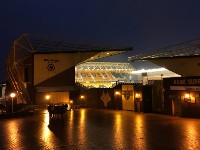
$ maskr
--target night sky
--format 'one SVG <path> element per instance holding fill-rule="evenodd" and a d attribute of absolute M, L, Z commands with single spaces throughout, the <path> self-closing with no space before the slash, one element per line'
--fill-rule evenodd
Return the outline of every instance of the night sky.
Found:
<path fill-rule="evenodd" d="M 5 81 L 6 79 L 5 71 L 6 58 L 13 41 L 18 38 L 24 33 L 30 33 L 46 35 L 51 35 L 86 41 L 91 41 L 103 43 L 107 43 L 112 45 L 133 46 L 134 50 L 126 54 L 116 56 L 122 61 L 127 61 L 129 56 L 173 44 L 198 37 L 200 37 L 200 0 L 75 0 L 71 1 L 67 0 L 1 0 L 0 7 L 0 81 Z M 113 57 L 109 58 L 112 62 Z"/>

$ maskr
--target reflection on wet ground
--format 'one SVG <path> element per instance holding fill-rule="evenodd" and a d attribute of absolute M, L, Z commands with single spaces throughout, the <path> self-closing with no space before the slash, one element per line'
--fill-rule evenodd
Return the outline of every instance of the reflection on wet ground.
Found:
<path fill-rule="evenodd" d="M 81 109 L 77 110 L 68 111 L 63 118 L 56 118 L 50 119 L 47 111 L 40 114 L 28 117 L 7 119 L 0 120 L 0 138 L 1 150 L 14 149 L 14 150 L 39 149 L 67 149 L 102 150 L 100 149 L 109 150 L 122 149 L 133 150 L 131 149 L 140 150 L 172 150 L 170 149 L 179 150 L 185 150 L 200 149 L 200 119 L 182 118 L 171 116 L 152 114 L 144 114 L 127 111 L 106 110 L 90 109 Z"/>

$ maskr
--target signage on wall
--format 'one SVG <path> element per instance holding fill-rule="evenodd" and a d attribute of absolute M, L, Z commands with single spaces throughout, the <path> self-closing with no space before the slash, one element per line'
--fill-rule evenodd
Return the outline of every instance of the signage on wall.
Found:
<path fill-rule="evenodd" d="M 170 90 L 174 90 L 183 91 L 200 91 L 200 86 L 170 86 Z"/>
<path fill-rule="evenodd" d="M 49 72 L 50 71 L 54 71 L 55 69 L 55 68 L 54 64 L 48 64 L 47 68 Z"/>
<path fill-rule="evenodd" d="M 182 78 L 178 79 L 174 79 L 173 81 L 173 85 L 200 85 L 200 78 Z"/>
<path fill-rule="evenodd" d="M 124 90 L 123 89 L 122 94 L 126 100 L 129 100 L 130 96 L 133 96 L 133 90 Z"/>
<path fill-rule="evenodd" d="M 101 96 L 101 100 L 104 102 L 104 106 L 107 107 L 108 102 L 111 101 L 111 98 L 107 90 L 107 93 L 105 93 L 104 90 Z"/>
<path fill-rule="evenodd" d="M 45 62 L 49 62 L 48 63 L 47 67 L 48 71 L 53 71 L 57 68 L 55 68 L 55 63 L 60 61 L 56 59 L 44 59 Z"/>

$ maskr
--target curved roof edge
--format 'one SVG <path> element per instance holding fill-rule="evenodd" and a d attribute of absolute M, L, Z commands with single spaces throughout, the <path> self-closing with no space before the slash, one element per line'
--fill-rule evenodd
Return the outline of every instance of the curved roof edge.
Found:
<path fill-rule="evenodd" d="M 129 61 L 140 60 L 147 60 L 159 58 L 170 58 L 175 57 L 173 58 L 180 57 L 195 57 L 200 55 L 200 37 L 198 38 L 197 38 L 183 42 L 168 46 L 160 49 L 155 49 L 157 50 L 150 51 L 146 53 L 133 56 L 129 57 L 128 59 Z"/>
<path fill-rule="evenodd" d="M 43 53 L 70 52 L 94 52 L 113 51 L 129 51 L 133 49 L 133 47 L 126 47 L 109 45 L 101 44 L 95 42 L 87 41 L 83 41 L 75 40 L 67 38 L 63 38 L 50 36 L 39 35 L 33 34 L 23 34 L 20 38 L 15 41 L 15 43 L 19 43 L 20 45 L 24 45 L 32 51 L 32 52 L 37 53 Z"/>

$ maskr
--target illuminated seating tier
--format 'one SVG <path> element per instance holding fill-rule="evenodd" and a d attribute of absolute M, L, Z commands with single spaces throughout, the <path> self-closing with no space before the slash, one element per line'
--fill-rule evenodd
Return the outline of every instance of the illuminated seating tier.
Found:
<path fill-rule="evenodd" d="M 91 82 L 92 81 L 116 81 L 116 79 L 110 72 L 106 71 L 79 71 L 81 72 L 76 72 L 76 80 L 79 81 Z"/>

